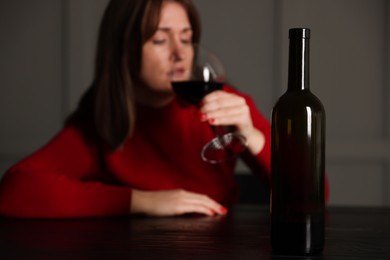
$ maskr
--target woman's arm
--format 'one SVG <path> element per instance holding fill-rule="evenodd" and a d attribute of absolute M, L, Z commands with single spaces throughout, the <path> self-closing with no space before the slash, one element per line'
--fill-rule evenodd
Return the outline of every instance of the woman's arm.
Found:
<path fill-rule="evenodd" d="M 131 196 L 131 190 L 127 188 L 112 186 L 95 181 L 84 182 L 80 180 L 73 179 L 68 176 L 41 170 L 43 169 L 23 169 L 21 168 L 7 173 L 1 183 L 0 194 L 0 214 L 4 216 L 24 218 L 61 218 L 84 217 L 98 217 L 128 214 Z"/>
<path fill-rule="evenodd" d="M 96 216 L 107 216 L 128 214 L 131 200 L 131 189 L 107 184 L 102 181 L 106 177 L 104 172 L 100 169 L 96 149 L 88 144 L 77 127 L 66 127 L 44 147 L 12 167 L 4 176 L 0 183 L 0 215 L 12 217 L 39 218 L 85 217 Z"/>
<path fill-rule="evenodd" d="M 47 145 L 11 168 L 0 182 L 0 215 L 11 217 L 28 218 L 60 218 L 83 217 L 98 217 L 133 214 L 143 214 L 153 216 L 170 216 L 188 213 L 197 213 L 207 215 L 225 214 L 227 209 L 207 196 L 183 190 L 151 191 L 134 190 L 129 187 L 118 186 L 108 183 L 113 183 L 109 176 L 100 169 L 99 157 L 94 146 L 90 146 L 78 129 L 73 127 L 67 127 L 62 131 Z"/>

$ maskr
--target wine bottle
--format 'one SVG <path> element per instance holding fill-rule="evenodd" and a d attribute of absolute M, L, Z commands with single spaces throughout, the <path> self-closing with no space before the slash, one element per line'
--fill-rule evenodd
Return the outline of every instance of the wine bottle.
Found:
<path fill-rule="evenodd" d="M 273 252 L 292 254 L 303 254 L 307 255 L 321 253 L 324 246 L 324 225 L 325 203 L 324 184 L 325 172 L 325 113 L 322 103 L 309 89 L 309 49 L 310 29 L 304 28 L 294 28 L 289 30 L 289 46 L 288 85 L 287 90 L 276 103 L 272 111 L 271 160 L 271 242 Z"/>

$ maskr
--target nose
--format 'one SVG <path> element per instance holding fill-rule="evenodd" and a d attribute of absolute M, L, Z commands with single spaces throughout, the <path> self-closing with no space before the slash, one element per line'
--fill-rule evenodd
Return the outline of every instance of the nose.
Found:
<path fill-rule="evenodd" d="M 184 47 L 180 40 L 174 40 L 172 46 L 172 59 L 175 61 L 180 61 L 184 59 L 185 55 Z"/>

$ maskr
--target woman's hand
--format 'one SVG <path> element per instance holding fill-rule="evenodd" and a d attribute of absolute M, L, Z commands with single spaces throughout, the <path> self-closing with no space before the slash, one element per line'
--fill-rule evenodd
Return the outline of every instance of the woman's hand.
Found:
<path fill-rule="evenodd" d="M 227 214 L 227 209 L 207 196 L 179 189 L 177 190 L 155 191 L 149 191 L 133 190 L 132 194 L 131 209 L 131 213 L 136 214 L 144 214 L 152 216 L 174 216 L 189 213 L 197 213 L 210 216 L 222 214 Z"/>
<path fill-rule="evenodd" d="M 248 147 L 252 154 L 257 154 L 263 149 L 265 141 L 265 137 L 259 130 L 254 127 L 248 106 L 244 98 L 235 94 L 223 91 L 215 91 L 204 97 L 200 111 L 201 111 L 203 120 L 207 120 L 211 125 L 234 126 L 237 132 L 242 135 L 247 139 Z"/>

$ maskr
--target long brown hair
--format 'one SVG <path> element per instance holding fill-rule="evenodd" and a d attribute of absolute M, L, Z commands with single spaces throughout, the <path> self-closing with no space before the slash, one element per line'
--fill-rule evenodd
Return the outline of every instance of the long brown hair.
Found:
<path fill-rule="evenodd" d="M 100 26 L 96 56 L 94 78 L 91 86 L 83 96 L 76 111 L 71 116 L 67 122 L 90 122 L 95 130 L 97 137 L 112 149 L 118 148 L 133 132 L 135 125 L 135 100 L 133 86 L 139 83 L 139 79 L 142 55 L 142 45 L 153 36 L 157 29 L 160 18 L 160 12 L 164 1 L 174 1 L 179 3 L 186 9 L 193 31 L 193 42 L 197 43 L 200 39 L 200 18 L 192 0 L 111 0 L 106 9 Z"/>

